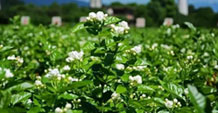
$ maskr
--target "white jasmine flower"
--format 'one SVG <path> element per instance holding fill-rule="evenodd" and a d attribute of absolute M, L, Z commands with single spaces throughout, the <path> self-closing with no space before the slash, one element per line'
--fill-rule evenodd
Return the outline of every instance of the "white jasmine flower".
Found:
<path fill-rule="evenodd" d="M 77 102 L 81 102 L 81 99 L 78 99 Z"/>
<path fill-rule="evenodd" d="M 87 17 L 87 20 L 94 20 L 103 21 L 108 15 L 103 13 L 102 11 L 98 11 L 97 13 L 91 12 L 89 13 L 89 17 Z"/>
<path fill-rule="evenodd" d="M 122 64 L 116 64 L 116 68 L 119 70 L 124 70 L 125 68 L 126 67 Z"/>
<path fill-rule="evenodd" d="M 19 63 L 23 63 L 24 62 L 23 58 L 22 58 L 18 56 L 16 59 Z"/>
<path fill-rule="evenodd" d="M 158 45 L 159 44 L 156 43 L 152 44 L 151 49 L 155 49 Z"/>
<path fill-rule="evenodd" d="M 15 57 L 15 55 L 11 55 L 13 56 L 10 56 L 6 59 L 11 60 L 15 60 L 19 62 L 17 63 L 23 63 L 24 61 L 22 60 L 24 59 L 18 56 L 19 57 Z"/>
<path fill-rule="evenodd" d="M 68 80 L 72 82 L 76 82 L 80 80 L 77 78 L 68 77 Z"/>
<path fill-rule="evenodd" d="M 145 66 L 137 66 L 132 68 L 135 70 L 138 71 L 142 71 L 147 67 Z"/>
<path fill-rule="evenodd" d="M 193 59 L 193 56 L 187 56 L 188 61 L 189 60 Z"/>
<path fill-rule="evenodd" d="M 168 50 L 172 49 L 172 47 L 168 45 L 162 44 L 161 43 L 161 47 Z"/>
<path fill-rule="evenodd" d="M 57 68 L 55 69 L 51 69 L 49 73 L 52 75 L 59 76 L 60 74 L 59 70 Z"/>
<path fill-rule="evenodd" d="M 180 102 L 177 103 L 177 104 L 180 108 L 182 106 Z"/>
<path fill-rule="evenodd" d="M 123 34 L 125 30 L 123 27 L 115 27 L 114 29 L 117 34 Z"/>
<path fill-rule="evenodd" d="M 134 47 L 130 50 L 138 54 L 141 53 L 142 49 L 142 45 L 139 45 Z"/>
<path fill-rule="evenodd" d="M 123 21 L 119 23 L 118 24 L 117 26 L 113 24 L 111 25 L 112 31 L 113 31 L 117 34 L 124 34 L 125 33 L 130 29 L 127 22 Z"/>
<path fill-rule="evenodd" d="M 63 113 L 63 110 L 61 108 L 57 107 L 55 110 L 55 113 Z"/>
<path fill-rule="evenodd" d="M 126 30 L 130 29 L 127 22 L 125 21 L 123 21 L 119 23 L 119 26 L 124 28 Z"/>
<path fill-rule="evenodd" d="M 180 51 L 183 53 L 185 53 L 186 49 L 184 48 L 183 47 Z"/>
<path fill-rule="evenodd" d="M 173 108 L 173 103 L 174 105 L 173 101 L 171 101 L 167 99 L 166 98 L 165 105 L 167 108 Z"/>
<path fill-rule="evenodd" d="M 97 17 L 96 13 L 92 12 L 89 13 L 89 18 L 92 19 L 96 18 Z"/>
<path fill-rule="evenodd" d="M 32 100 L 30 99 L 28 99 L 27 102 L 27 104 L 32 104 Z"/>
<path fill-rule="evenodd" d="M 142 97 L 146 97 L 146 95 L 144 94 L 142 94 Z"/>
<path fill-rule="evenodd" d="M 145 98 L 146 96 L 147 95 L 143 94 L 139 97 L 141 98 Z"/>
<path fill-rule="evenodd" d="M 71 62 L 75 60 L 80 60 L 81 61 L 84 54 L 83 51 L 79 52 L 75 51 L 73 51 L 69 53 L 68 54 L 69 57 L 65 60 L 68 62 Z"/>
<path fill-rule="evenodd" d="M 121 95 L 115 92 L 111 95 L 112 100 L 116 100 L 119 99 L 120 96 Z"/>
<path fill-rule="evenodd" d="M 118 45 L 119 47 L 123 45 L 123 43 L 119 43 Z"/>
<path fill-rule="evenodd" d="M 69 103 L 68 102 L 65 106 L 66 109 L 71 109 L 72 105 Z"/>
<path fill-rule="evenodd" d="M 218 69 L 218 65 L 215 65 L 214 68 L 217 69 Z"/>
<path fill-rule="evenodd" d="M 7 59 L 10 60 L 16 60 L 16 59 L 15 55 L 11 55 L 13 56 L 8 56 Z"/>
<path fill-rule="evenodd" d="M 36 80 L 34 84 L 37 86 L 42 86 L 42 82 L 40 80 Z"/>
<path fill-rule="evenodd" d="M 63 67 L 64 72 L 65 71 L 69 71 L 70 70 L 70 66 L 68 65 L 67 65 Z"/>
<path fill-rule="evenodd" d="M 178 100 L 176 99 L 173 100 L 174 103 L 178 103 Z"/>
<path fill-rule="evenodd" d="M 41 80 L 41 76 L 36 76 L 37 81 L 38 80 Z"/>
<path fill-rule="evenodd" d="M 12 72 L 8 69 L 5 69 L 5 76 L 6 78 L 10 78 L 14 77 L 13 73 L 10 73 Z"/>
<path fill-rule="evenodd" d="M 137 84 L 142 84 L 142 77 L 139 75 L 136 76 L 132 77 L 134 76 L 129 76 L 129 79 L 132 85 Z"/>
<path fill-rule="evenodd" d="M 63 75 L 61 75 L 58 69 L 56 68 L 54 69 L 49 69 L 49 71 L 45 76 L 45 77 L 50 78 L 55 77 L 61 79 L 61 77 L 63 77 Z"/>
<path fill-rule="evenodd" d="M 97 14 L 97 18 L 96 16 L 97 20 L 102 21 L 104 19 L 105 15 L 102 11 L 98 11 Z"/>
<path fill-rule="evenodd" d="M 209 55 L 209 53 L 205 52 L 203 55 L 203 56 L 208 57 Z"/>
<path fill-rule="evenodd" d="M 61 79 L 60 75 L 59 77 L 57 77 L 58 80 L 62 80 Z"/>

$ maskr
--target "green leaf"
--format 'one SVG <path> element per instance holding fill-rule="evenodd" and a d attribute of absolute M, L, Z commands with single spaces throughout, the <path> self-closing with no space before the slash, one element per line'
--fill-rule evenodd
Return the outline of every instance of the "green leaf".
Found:
<path fill-rule="evenodd" d="M 116 90 L 117 93 L 125 93 L 127 90 L 124 86 L 120 85 L 119 85 Z"/>
<path fill-rule="evenodd" d="M 182 86 L 171 83 L 166 84 L 168 85 L 164 85 L 164 89 L 165 89 L 172 94 L 173 94 L 184 100 L 185 100 L 182 95 L 184 91 Z"/>
<path fill-rule="evenodd" d="M 194 109 L 190 107 L 183 107 L 177 110 L 176 111 L 175 113 L 193 113 L 193 111 Z"/>
<path fill-rule="evenodd" d="M 128 103 L 135 108 L 144 108 L 144 104 L 143 104 L 139 101 L 133 100 L 129 100 L 129 102 Z"/>
<path fill-rule="evenodd" d="M 93 50 L 95 47 L 95 43 L 89 42 L 85 43 L 85 45 L 83 46 L 83 50 L 88 50 L 86 51 Z"/>
<path fill-rule="evenodd" d="M 26 92 L 22 92 L 11 96 L 11 103 L 14 105 L 22 101 L 26 101 L 27 99 L 31 97 L 31 93 Z"/>
<path fill-rule="evenodd" d="M 63 93 L 65 94 L 60 94 L 62 95 L 58 96 L 58 99 L 62 99 L 61 98 L 68 100 L 72 100 L 78 98 L 78 96 L 73 94 Z"/>
<path fill-rule="evenodd" d="M 168 111 L 162 110 L 157 113 L 171 113 Z"/>
<path fill-rule="evenodd" d="M 27 89 L 29 89 L 33 87 L 33 84 L 28 82 L 23 82 L 25 83 L 18 84 L 13 86 L 6 90 L 10 92 L 13 91 L 23 91 Z"/>
<path fill-rule="evenodd" d="M 105 66 L 111 65 L 114 61 L 114 54 L 112 53 L 108 53 L 105 58 L 104 62 Z"/>
<path fill-rule="evenodd" d="M 8 51 L 13 49 L 14 48 L 10 46 L 6 46 L 2 48 L 0 48 L 0 52 L 3 52 Z"/>
<path fill-rule="evenodd" d="M 63 91 L 70 89 L 80 88 L 91 84 L 94 82 L 90 81 L 86 80 L 87 81 L 82 81 L 70 83 L 72 84 L 70 85 L 69 86 L 67 89 L 62 88 Z"/>
<path fill-rule="evenodd" d="M 188 85 L 190 99 L 193 104 L 195 108 L 198 112 L 199 113 L 205 113 L 204 110 L 205 110 L 206 102 L 206 98 L 200 93 L 198 91 L 196 87 L 191 85 Z"/>
<path fill-rule="evenodd" d="M 163 104 L 165 103 L 163 99 L 155 97 L 153 100 L 158 103 L 161 104 L 165 105 Z"/>
<path fill-rule="evenodd" d="M 108 17 L 107 17 L 105 21 L 105 25 L 113 24 L 118 22 L 122 20 L 116 17 L 110 16 Z"/>
<path fill-rule="evenodd" d="M 83 111 L 81 110 L 72 110 L 72 113 L 83 113 Z"/>
<path fill-rule="evenodd" d="M 87 29 L 86 28 L 84 24 L 86 23 L 82 22 L 77 24 L 73 27 L 72 32 L 76 32 L 83 29 Z"/>
<path fill-rule="evenodd" d="M 11 93 L 6 91 L 1 91 L 0 94 L 0 108 L 2 108 L 7 107 L 10 103 L 11 98 L 9 97 L 11 97 Z"/>
<path fill-rule="evenodd" d="M 138 91 L 145 93 L 151 93 L 155 91 L 154 89 L 149 86 L 145 85 L 139 85 L 138 87 Z"/>
<path fill-rule="evenodd" d="M 32 107 L 34 108 L 30 108 L 30 110 L 26 113 L 34 113 L 45 112 L 44 109 L 43 109 L 39 107 Z"/>

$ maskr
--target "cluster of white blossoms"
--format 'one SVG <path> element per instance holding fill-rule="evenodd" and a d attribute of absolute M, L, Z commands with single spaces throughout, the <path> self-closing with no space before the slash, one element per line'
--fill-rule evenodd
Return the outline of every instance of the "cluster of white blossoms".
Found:
<path fill-rule="evenodd" d="M 67 65 L 63 67 L 62 70 L 65 71 L 69 71 L 71 69 L 69 65 Z"/>
<path fill-rule="evenodd" d="M 49 69 L 49 71 L 45 76 L 45 77 L 50 78 L 57 78 L 58 80 L 62 80 L 60 79 L 65 78 L 65 75 L 61 74 L 59 70 L 56 68 L 54 69 Z"/>
<path fill-rule="evenodd" d="M 67 63 L 68 62 L 71 62 L 75 60 L 80 60 L 81 62 L 84 54 L 84 52 L 83 51 L 79 52 L 75 51 L 71 51 L 73 52 L 68 53 L 68 58 L 66 58 Z"/>
<path fill-rule="evenodd" d="M 142 52 L 142 45 L 137 45 L 139 46 L 135 46 L 129 50 L 126 50 L 127 53 L 133 53 L 134 55 L 139 54 Z"/>
<path fill-rule="evenodd" d="M 193 59 L 193 57 L 194 56 L 190 55 L 188 56 L 187 57 L 188 61 L 189 60 Z"/>
<path fill-rule="evenodd" d="M 112 31 L 116 33 L 117 34 L 121 34 L 128 33 L 128 30 L 131 28 L 127 25 L 129 24 L 125 21 L 121 21 L 123 22 L 119 22 L 118 25 L 113 24 L 111 25 Z"/>
<path fill-rule="evenodd" d="M 4 73 L 4 74 L 6 78 L 10 78 L 14 77 L 14 74 L 9 70 L 11 69 L 4 69 L 0 67 L 0 74 L 3 73 Z"/>
<path fill-rule="evenodd" d="M 181 107 L 181 103 L 176 99 L 173 99 L 173 101 L 166 99 L 165 100 L 165 105 L 168 109 L 169 108 Z"/>
<path fill-rule="evenodd" d="M 111 99 L 114 100 L 119 100 L 120 98 L 120 94 L 119 94 L 115 92 L 113 92 L 112 96 L 111 94 Z"/>
<path fill-rule="evenodd" d="M 8 56 L 7 59 L 9 60 L 13 60 L 18 62 L 19 63 L 23 63 L 24 62 L 23 58 L 22 58 L 19 56 L 15 57 L 15 55 L 11 55 L 13 56 Z"/>
<path fill-rule="evenodd" d="M 44 86 L 41 81 L 41 77 L 39 76 L 37 76 L 36 79 L 35 83 L 34 83 L 37 88 L 39 88 L 44 87 Z"/>
<path fill-rule="evenodd" d="M 90 12 L 88 17 L 87 18 L 88 21 L 92 21 L 96 20 L 101 21 L 105 20 L 108 15 L 109 14 L 105 14 L 101 11 L 96 12 L 98 13 Z"/>
<path fill-rule="evenodd" d="M 130 50 L 136 53 L 137 54 L 141 53 L 142 49 L 142 45 L 139 45 L 134 47 Z"/>
<path fill-rule="evenodd" d="M 68 102 L 65 106 L 65 108 L 62 108 L 58 107 L 55 109 L 55 113 L 65 113 L 72 108 L 72 105 L 69 103 Z"/>
<path fill-rule="evenodd" d="M 129 76 L 130 84 L 133 85 L 142 84 L 142 77 L 139 75 L 136 76 L 132 77 L 134 76 Z"/>
<path fill-rule="evenodd" d="M 122 64 L 116 64 L 116 68 L 119 70 L 124 70 L 125 68 L 126 67 Z"/>
<path fill-rule="evenodd" d="M 70 82 L 77 82 L 82 80 L 77 78 L 73 78 L 70 76 L 68 77 L 63 74 L 61 74 L 59 70 L 56 68 L 54 69 L 50 69 L 47 71 L 49 71 L 45 76 L 45 77 L 50 78 L 54 78 L 60 80 L 64 79 L 69 81 Z M 67 67 L 67 71 L 68 70 L 71 68 L 67 66 L 69 65 L 65 66 L 66 69 Z"/>

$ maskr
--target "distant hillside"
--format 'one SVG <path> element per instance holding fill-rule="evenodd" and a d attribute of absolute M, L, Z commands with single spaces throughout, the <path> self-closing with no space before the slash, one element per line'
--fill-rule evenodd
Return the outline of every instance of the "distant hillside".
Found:
<path fill-rule="evenodd" d="M 75 3 L 79 6 L 89 6 L 89 2 L 87 2 L 79 0 L 21 0 L 28 4 L 30 3 L 38 5 L 49 5 L 55 2 L 59 4 L 70 3 Z"/>

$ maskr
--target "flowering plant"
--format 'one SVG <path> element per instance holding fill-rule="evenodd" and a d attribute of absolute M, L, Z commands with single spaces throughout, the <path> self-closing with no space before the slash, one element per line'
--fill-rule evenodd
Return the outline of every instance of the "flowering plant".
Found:
<path fill-rule="evenodd" d="M 212 31 L 196 29 L 191 23 L 184 23 L 188 29 L 181 29 L 179 25 L 173 26 L 163 26 L 159 29 L 138 29 L 130 28 L 128 23 L 116 17 L 109 16 L 100 11 L 96 13 L 91 12 L 87 18 L 87 21 L 79 23 L 72 28 L 65 27 L 59 28 L 52 26 L 48 27 L 40 26 L 37 27 L 32 25 L 22 26 L 14 21 L 14 25 L 4 26 L 0 26 L 0 112 L 5 113 L 10 113 L 15 111 L 19 113 L 27 112 L 28 113 L 87 113 L 121 113 L 142 113 L 146 112 L 150 113 L 181 113 L 185 112 L 190 113 L 195 112 L 200 113 L 213 112 L 217 112 L 217 86 L 218 80 L 217 75 L 218 67 L 217 60 L 218 42 L 217 38 L 218 34 L 216 30 Z"/>

